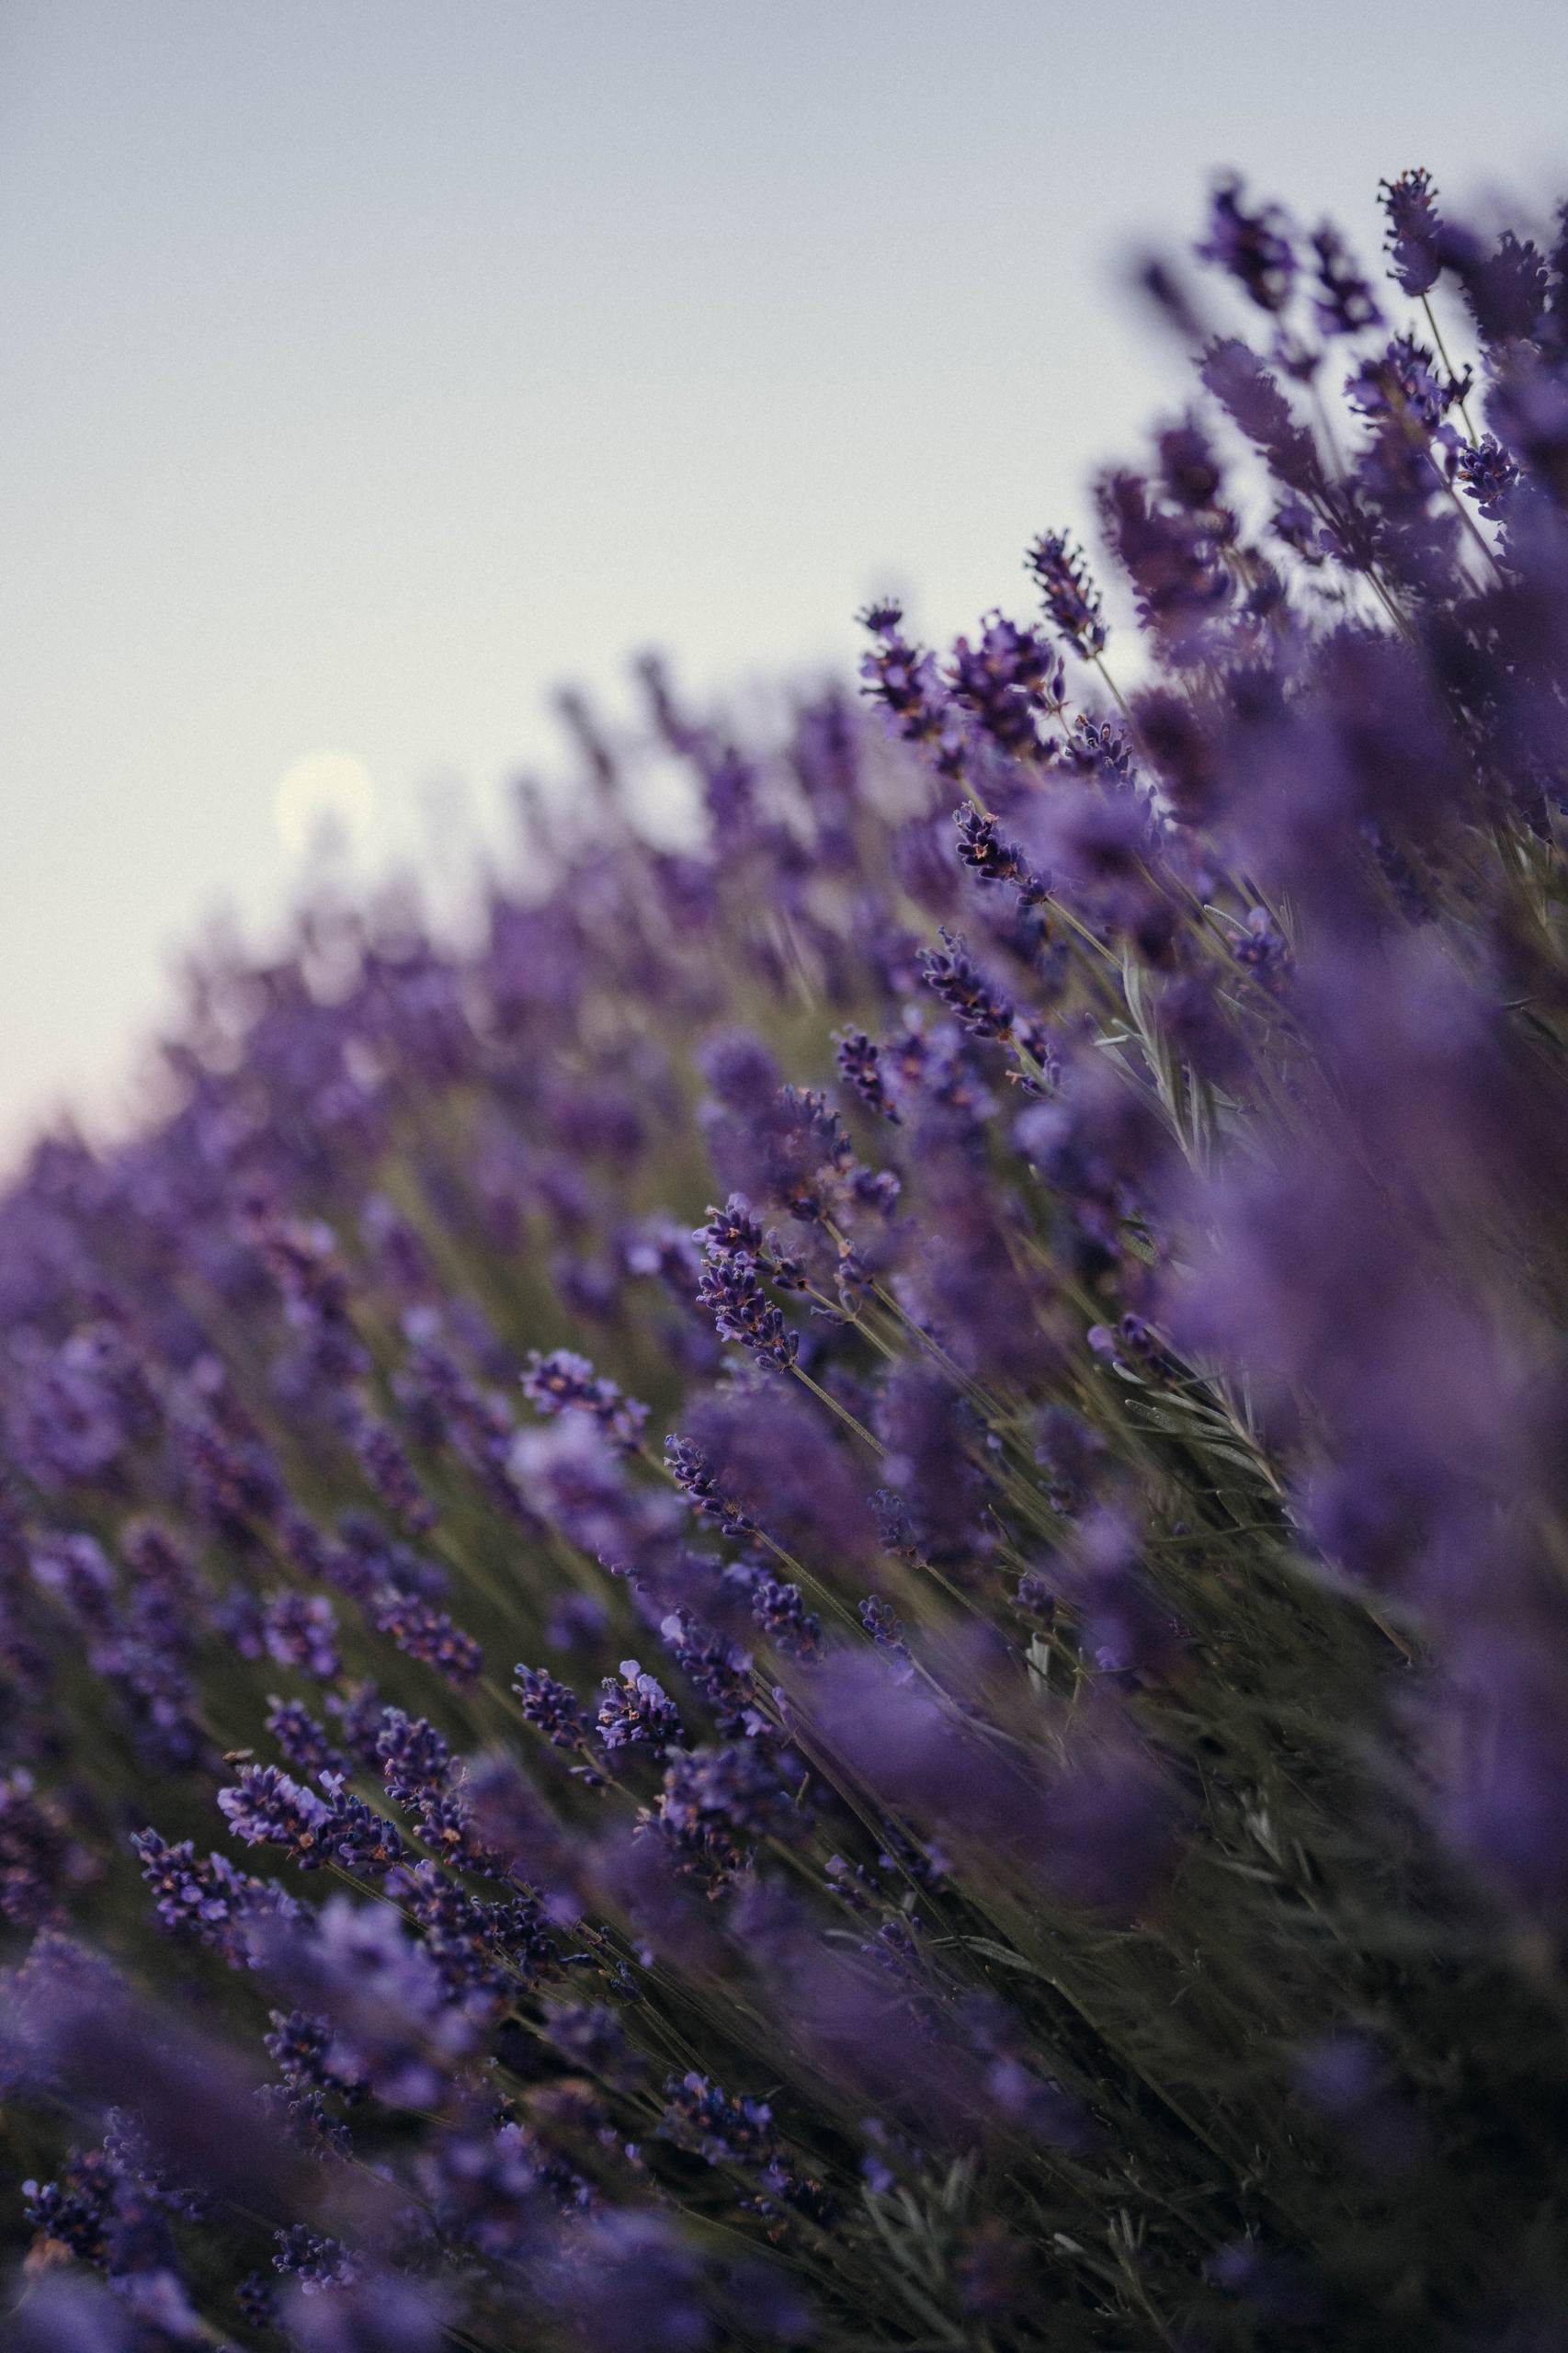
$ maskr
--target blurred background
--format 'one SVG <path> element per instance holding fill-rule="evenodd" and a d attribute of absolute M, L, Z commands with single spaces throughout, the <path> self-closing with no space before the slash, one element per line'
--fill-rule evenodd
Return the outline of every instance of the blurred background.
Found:
<path fill-rule="evenodd" d="M 925 634 L 949 636 L 993 605 L 1028 609 L 1019 557 L 1031 532 L 1088 522 L 1087 475 L 1101 459 L 1131 451 L 1165 384 L 1161 343 L 1125 290 L 1132 249 L 1194 234 L 1213 168 L 1232 165 L 1312 220 L 1329 210 L 1372 258 L 1378 176 L 1424 163 L 1453 200 L 1484 194 L 1489 175 L 1543 205 L 1568 178 L 1568 11 L 1556 0 L 1415 9 L 1329 0 L 5 0 L 0 17 L 0 1165 L 64 1103 L 101 1128 L 126 1117 L 142 1044 L 172 1003 L 171 962 L 218 911 L 264 938 L 325 818 L 335 822 L 350 875 L 415 868 L 444 888 L 466 827 L 498 839 L 514 779 L 562 765 L 551 691 L 576 681 L 624 722 L 628 657 L 662 646 L 692 692 L 751 698 L 762 683 L 850 668 L 865 597 L 902 590 Z"/>

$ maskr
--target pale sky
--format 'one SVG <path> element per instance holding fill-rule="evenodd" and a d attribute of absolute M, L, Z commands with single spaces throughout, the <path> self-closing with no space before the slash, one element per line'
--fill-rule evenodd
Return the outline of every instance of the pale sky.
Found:
<path fill-rule="evenodd" d="M 1192 235 L 1213 168 L 1234 165 L 1309 218 L 1332 210 L 1373 258 L 1377 177 L 1421 161 L 1453 198 L 1492 184 L 1568 192 L 1568 9 L 1558 0 L 1500 0 L 1489 9 L 1368 0 L 0 0 L 0 1155 L 61 1102 L 122 1118 L 139 1049 L 170 1004 L 169 960 L 220 904 L 259 931 L 278 915 L 298 861 L 277 824 L 278 780 L 324 750 L 358 762 L 375 795 L 361 867 L 426 856 L 430 801 L 460 788 L 493 835 L 511 776 L 553 758 L 551 689 L 575 679 L 622 713 L 627 657 L 655 643 L 704 691 L 851 663 L 856 607 L 891 584 L 929 634 L 952 634 L 994 603 L 1028 609 L 1019 555 L 1036 530 L 1086 521 L 1086 476 L 1175 396 L 1162 349 L 1119 290 L 1131 243 Z"/>

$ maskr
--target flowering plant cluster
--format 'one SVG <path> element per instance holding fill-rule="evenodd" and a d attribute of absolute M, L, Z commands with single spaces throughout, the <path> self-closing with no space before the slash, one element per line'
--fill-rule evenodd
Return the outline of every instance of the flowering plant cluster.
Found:
<path fill-rule="evenodd" d="M 480 943 L 444 949 L 411 909 L 311 908 L 286 959 L 199 971 L 158 1118 L 112 1151 L 46 1142 L 0 1207 L 0 2041 L 9 2343 L 28 2348 L 301 2347 L 301 2353 L 745 2353 L 1557 2347 L 1568 2324 L 1568 244 L 1457 226 L 1421 171 L 1385 185 L 1389 281 L 1226 181 L 1199 251 L 1210 276 L 1153 265 L 1147 288 L 1194 371 L 1148 455 L 1096 487 L 1106 568 L 1053 531 L 1028 550 L 1032 619 L 990 615 L 945 655 L 914 642 L 893 604 L 869 610 L 863 694 L 808 700 L 777 746 L 746 750 L 646 665 L 647 745 L 687 781 L 696 820 L 679 849 L 639 826 L 637 778 L 574 702 L 581 790 L 532 813 L 528 889 L 493 888 Z"/>

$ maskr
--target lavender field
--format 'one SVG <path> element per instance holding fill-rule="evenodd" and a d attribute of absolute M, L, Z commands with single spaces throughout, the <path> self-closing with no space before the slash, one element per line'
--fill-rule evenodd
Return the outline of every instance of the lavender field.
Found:
<path fill-rule="evenodd" d="M 777 742 L 738 741 L 647 663 L 644 741 L 628 756 L 572 700 L 571 773 L 531 809 L 527 892 L 492 884 L 481 942 L 452 947 L 414 915 L 313 902 L 280 959 L 202 964 L 153 1118 L 112 1149 L 42 1142 L 0 1207 L 0 2166 L 4 2342 L 37 2353 L 290 2346 L 307 2353 L 1131 2353 L 1281 2347 L 1556 2353 L 1568 2332 L 1568 223 L 1467 226 L 1415 169 L 1385 185 L 1382 268 L 1223 181 L 1191 259 L 1150 266 L 1145 290 L 1170 389 L 1145 450 L 1087 487 L 1076 536 L 1019 515 L 1024 580 L 949 650 L 916 643 L 894 602 L 868 609 L 862 679 L 800 705 Z M 679 774 L 698 816 L 680 849 L 640 824 L 642 779 Z"/>

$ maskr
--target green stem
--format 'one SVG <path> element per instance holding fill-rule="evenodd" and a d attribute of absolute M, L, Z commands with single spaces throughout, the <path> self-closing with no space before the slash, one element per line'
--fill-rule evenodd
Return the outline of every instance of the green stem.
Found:
<path fill-rule="evenodd" d="M 881 1444 L 863 1424 L 796 1363 L 791 1365 L 790 1370 L 798 1380 L 845 1423 L 879 1458 L 884 1457 L 886 1450 Z"/>
<path fill-rule="evenodd" d="M 1456 389 L 1460 381 L 1448 352 L 1429 295 L 1424 293 L 1421 298 L 1422 305 L 1432 334 L 1437 350 Z M 1465 398 L 1461 396 L 1458 404 L 1470 438 L 1473 444 L 1477 438 Z"/>

